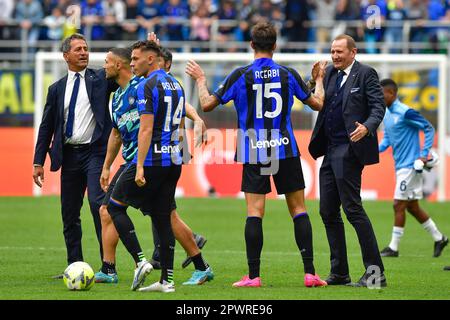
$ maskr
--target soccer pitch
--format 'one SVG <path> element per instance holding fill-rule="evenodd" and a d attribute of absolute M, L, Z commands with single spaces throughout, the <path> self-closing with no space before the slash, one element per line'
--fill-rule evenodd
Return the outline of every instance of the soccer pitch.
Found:
<path fill-rule="evenodd" d="M 445 248 L 440 258 L 432 258 L 433 242 L 430 236 L 411 216 L 407 216 L 405 232 L 400 245 L 400 258 L 384 258 L 388 287 L 378 290 L 340 286 L 333 286 L 322 288 L 306 288 L 303 284 L 303 265 L 294 239 L 293 226 L 284 201 L 271 200 L 266 203 L 266 215 L 263 222 L 264 236 L 261 270 L 263 288 L 232 288 L 231 284 L 248 272 L 247 268 L 244 237 L 244 227 L 246 215 L 245 201 L 234 199 L 177 199 L 178 212 L 194 231 L 205 236 L 208 240 L 202 253 L 215 272 L 215 279 L 201 286 L 184 286 L 180 284 L 189 278 L 193 270 L 193 264 L 185 269 L 180 268 L 185 255 L 180 245 L 176 246 L 174 275 L 177 291 L 171 294 L 132 292 L 130 288 L 134 268 L 132 259 L 120 241 L 117 252 L 117 265 L 120 282 L 116 285 L 96 284 L 89 292 L 70 292 L 64 285 L 62 280 L 55 280 L 50 277 L 65 270 L 66 254 L 62 231 L 59 197 L 2 197 L 0 201 L 0 299 L 89 300 L 97 299 L 156 300 L 160 299 L 187 300 L 280 300 L 321 300 L 336 299 L 351 300 L 368 299 L 372 300 L 385 299 L 391 300 L 410 299 L 450 299 L 450 271 L 443 271 L 443 267 L 450 264 L 450 247 Z M 318 202 L 310 200 L 307 204 L 313 228 L 316 271 L 325 279 L 329 271 L 329 250 L 324 227 L 318 212 Z M 368 201 L 363 204 L 371 219 L 381 249 L 390 242 L 393 219 L 392 202 Z M 85 202 L 82 211 L 83 242 L 84 258 L 97 272 L 100 266 L 98 247 L 87 202 Z M 351 277 L 356 282 L 364 272 L 358 241 L 354 230 L 344 217 L 345 224 Z M 422 206 L 431 216 L 443 233 L 450 236 L 450 203 L 430 203 L 423 201 Z M 153 248 L 149 217 L 143 217 L 137 210 L 128 210 L 136 227 L 136 231 L 146 255 L 150 257 Z M 155 269 L 147 278 L 145 284 L 153 283 L 159 279 L 160 271 Z"/>

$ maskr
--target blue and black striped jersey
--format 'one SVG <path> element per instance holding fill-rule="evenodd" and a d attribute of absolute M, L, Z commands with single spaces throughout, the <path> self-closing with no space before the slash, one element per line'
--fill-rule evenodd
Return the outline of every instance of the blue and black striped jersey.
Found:
<path fill-rule="evenodd" d="M 294 69 L 279 65 L 269 58 L 260 58 L 247 66 L 238 68 L 230 74 L 213 94 L 217 97 L 221 104 L 225 104 L 233 99 L 237 115 L 238 127 L 236 160 L 245 163 L 265 163 L 272 159 L 284 159 L 299 156 L 299 152 L 293 131 L 290 116 L 295 97 L 304 102 L 310 97 L 311 93 L 300 76 Z"/>
<path fill-rule="evenodd" d="M 119 87 L 114 93 L 112 101 L 112 119 L 113 127 L 117 129 L 120 133 L 123 145 L 122 151 L 122 155 L 125 161 L 128 162 L 132 161 L 137 151 L 137 143 L 139 128 L 139 116 L 137 104 L 137 88 L 142 78 L 138 77 L 133 77 L 128 84 L 126 88 L 123 89 Z"/>
<path fill-rule="evenodd" d="M 184 90 L 180 84 L 174 77 L 162 70 L 158 70 L 153 72 L 139 84 L 137 91 L 138 107 L 139 114 L 154 114 L 154 121 L 152 139 L 149 151 L 145 160 L 144 166 L 163 166 L 182 165 L 181 149 L 179 143 L 179 127 L 182 119 L 185 115 L 185 99 Z M 137 154 L 133 160 L 133 163 L 137 163 Z"/>

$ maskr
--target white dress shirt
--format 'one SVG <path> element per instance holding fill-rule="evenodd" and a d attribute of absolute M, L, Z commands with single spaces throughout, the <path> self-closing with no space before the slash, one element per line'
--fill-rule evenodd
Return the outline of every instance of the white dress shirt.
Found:
<path fill-rule="evenodd" d="M 348 77 L 355 62 L 355 60 L 354 60 L 351 65 L 347 67 L 347 68 L 343 70 L 345 73 L 344 75 L 340 86 L 342 87 L 345 83 L 348 78 Z"/>
<path fill-rule="evenodd" d="M 86 68 L 82 71 L 78 72 L 80 75 L 80 84 L 77 98 L 75 108 L 73 130 L 73 135 L 69 138 L 65 137 L 65 144 L 86 144 L 91 142 L 96 123 L 87 92 L 85 78 Z M 64 104 L 64 132 L 65 134 L 69 110 L 69 105 L 76 77 L 76 72 L 69 70 L 65 93 Z"/>

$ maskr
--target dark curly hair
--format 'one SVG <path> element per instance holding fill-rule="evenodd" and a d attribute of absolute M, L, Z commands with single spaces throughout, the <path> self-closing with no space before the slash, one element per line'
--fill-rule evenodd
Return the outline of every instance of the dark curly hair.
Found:
<path fill-rule="evenodd" d="M 132 50 L 139 49 L 143 51 L 152 51 L 156 53 L 158 57 L 161 56 L 161 48 L 156 42 L 146 40 L 148 41 L 138 41 L 134 43 L 131 47 Z"/>

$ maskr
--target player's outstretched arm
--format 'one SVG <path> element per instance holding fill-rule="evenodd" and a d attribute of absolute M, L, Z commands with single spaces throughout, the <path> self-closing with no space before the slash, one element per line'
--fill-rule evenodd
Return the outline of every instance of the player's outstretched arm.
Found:
<path fill-rule="evenodd" d="M 108 141 L 107 152 L 103 166 L 102 171 L 100 178 L 100 185 L 104 192 L 107 192 L 109 185 L 110 169 L 116 157 L 120 150 L 121 144 L 122 146 L 122 141 L 120 133 L 115 127 L 111 131 Z"/>
<path fill-rule="evenodd" d="M 186 117 L 193 121 L 194 123 L 194 143 L 195 147 L 200 147 L 202 143 L 207 141 L 207 129 L 205 124 L 203 120 L 198 114 L 194 107 L 188 103 L 186 101 L 185 105 L 186 111 Z"/>
<path fill-rule="evenodd" d="M 206 77 L 202 68 L 195 61 L 191 60 L 187 63 L 186 72 L 189 76 L 195 80 L 198 88 L 200 104 L 203 111 L 207 112 L 212 111 L 215 107 L 219 105 L 219 100 L 215 96 L 210 94 L 207 85 Z"/>
<path fill-rule="evenodd" d="M 311 72 L 311 77 L 306 83 L 308 87 L 311 91 L 314 90 L 314 89 L 316 85 L 316 80 L 319 74 L 320 68 L 320 61 L 316 61 L 313 65 Z"/>
<path fill-rule="evenodd" d="M 309 106 L 314 110 L 321 111 L 323 107 L 325 95 L 324 85 L 323 84 L 323 80 L 325 76 L 325 70 L 327 63 L 326 61 L 321 61 L 315 63 L 313 67 L 312 74 L 315 86 L 315 91 L 311 95 L 305 102 Z"/>

